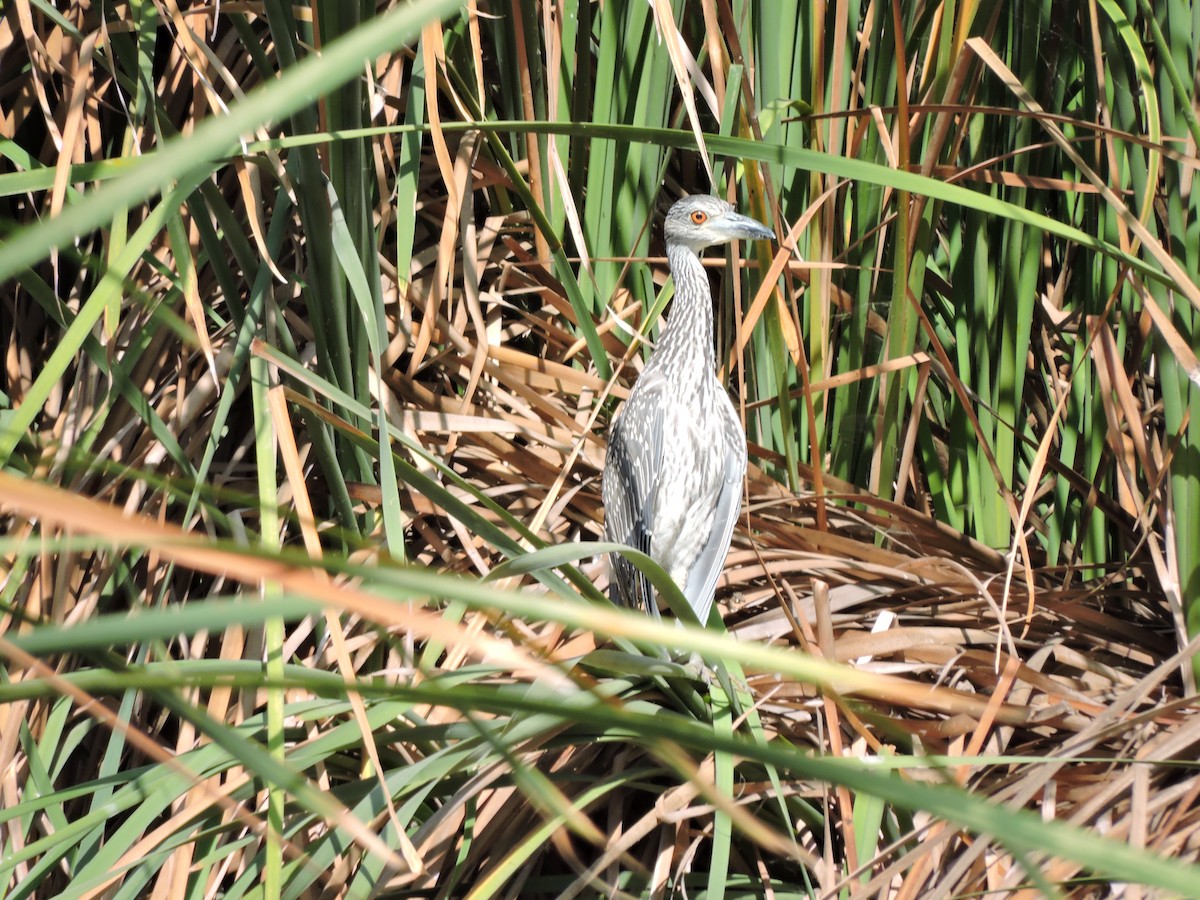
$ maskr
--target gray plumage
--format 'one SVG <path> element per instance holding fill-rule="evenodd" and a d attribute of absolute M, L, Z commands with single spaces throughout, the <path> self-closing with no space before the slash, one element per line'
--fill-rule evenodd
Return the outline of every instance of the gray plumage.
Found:
<path fill-rule="evenodd" d="M 735 212 L 730 204 L 713 196 L 695 195 L 674 203 L 665 220 L 666 253 L 676 288 L 671 313 L 654 351 L 611 430 L 603 479 L 606 539 L 639 548 L 663 566 L 678 584 L 702 625 L 706 623 L 738 513 L 747 458 L 745 436 L 731 400 L 715 373 L 712 298 L 708 278 L 698 255 L 704 248 L 741 239 L 774 238 L 774 233 L 760 222 Z M 654 589 L 632 564 L 619 555 L 612 556 L 614 601 L 658 615 Z"/>

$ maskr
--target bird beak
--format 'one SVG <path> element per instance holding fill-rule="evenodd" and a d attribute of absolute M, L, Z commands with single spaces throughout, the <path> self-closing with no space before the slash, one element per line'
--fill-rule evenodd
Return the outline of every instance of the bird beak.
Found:
<path fill-rule="evenodd" d="M 736 213 L 728 213 L 722 219 L 721 224 L 723 230 L 727 231 L 730 239 L 775 239 L 775 232 L 760 222 L 750 217 Z"/>

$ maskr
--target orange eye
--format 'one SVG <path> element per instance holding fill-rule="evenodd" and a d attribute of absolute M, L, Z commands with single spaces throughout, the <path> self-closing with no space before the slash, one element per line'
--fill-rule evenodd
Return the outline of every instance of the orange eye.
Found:
<path fill-rule="evenodd" d="M 707 221 L 708 217 L 705 212 L 698 210 L 693 212 L 692 211 L 690 218 L 693 223 L 697 225 L 702 225 Z"/>

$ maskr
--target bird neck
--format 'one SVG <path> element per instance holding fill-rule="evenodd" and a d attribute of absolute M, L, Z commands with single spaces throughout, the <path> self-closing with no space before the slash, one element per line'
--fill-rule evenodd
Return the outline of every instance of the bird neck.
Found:
<path fill-rule="evenodd" d="M 664 365 L 671 361 L 682 370 L 713 374 L 716 364 L 714 347 L 712 297 L 707 274 L 697 254 L 686 246 L 668 245 L 667 250 L 668 261 L 675 284 L 675 294 L 668 319 L 658 343 L 656 357 L 662 356 Z"/>

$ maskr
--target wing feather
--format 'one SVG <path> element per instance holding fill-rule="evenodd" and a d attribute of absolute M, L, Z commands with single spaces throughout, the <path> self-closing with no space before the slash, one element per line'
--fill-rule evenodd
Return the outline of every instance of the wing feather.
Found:
<path fill-rule="evenodd" d="M 653 516 L 663 453 L 663 435 L 662 406 L 656 399 L 666 384 L 656 371 L 642 373 L 634 393 L 614 423 L 610 435 L 602 488 L 605 511 L 605 535 L 610 540 L 626 544 L 651 556 L 654 523 Z M 657 616 L 658 611 L 654 588 L 638 569 L 618 554 L 611 556 L 613 575 L 611 591 L 614 602 Z"/>

